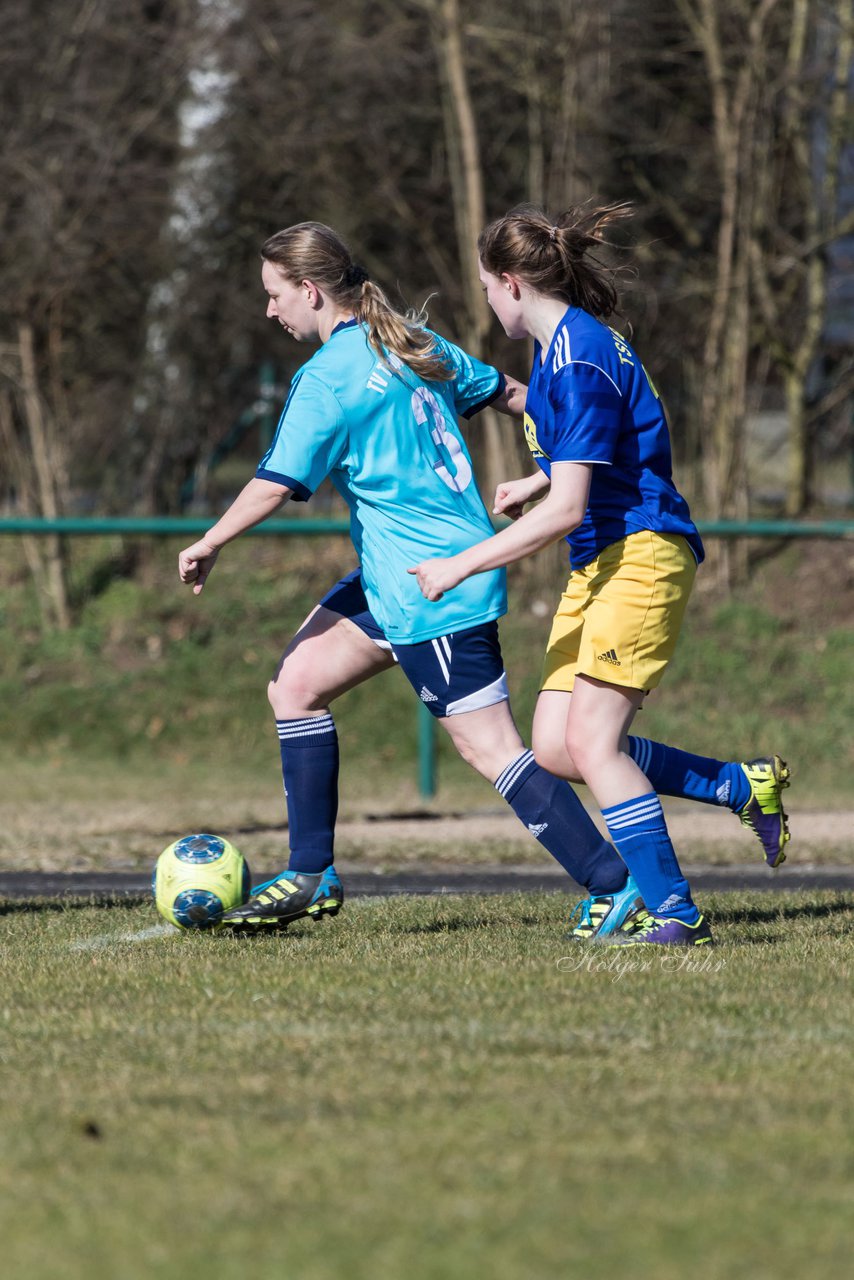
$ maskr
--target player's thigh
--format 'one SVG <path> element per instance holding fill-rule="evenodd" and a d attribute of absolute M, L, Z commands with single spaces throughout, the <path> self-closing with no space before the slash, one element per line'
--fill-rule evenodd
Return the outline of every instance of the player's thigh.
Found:
<path fill-rule="evenodd" d="M 657 686 L 674 651 L 696 571 L 696 561 L 685 539 L 646 530 L 632 534 L 605 548 L 590 564 L 572 572 L 555 614 L 544 660 L 542 690 L 572 693 L 577 674 L 625 688 L 649 691 Z"/>
<path fill-rule="evenodd" d="M 441 718 L 439 722 L 448 734 L 462 758 L 491 782 L 495 781 L 511 761 L 515 759 L 526 749 L 512 715 L 509 702 L 506 698 L 489 706 Z"/>
<path fill-rule="evenodd" d="M 587 778 L 592 768 L 603 768 L 623 749 L 631 723 L 645 696 L 641 691 L 595 679 L 578 672 L 566 722 L 565 733 L 567 751 L 576 763 L 582 777 Z"/>
<path fill-rule="evenodd" d="M 674 652 L 696 572 L 696 561 L 685 539 L 646 530 L 632 534 L 606 548 L 589 567 L 589 597 L 584 608 L 584 620 L 575 673 L 629 690 L 649 691 L 657 687 Z"/>
<path fill-rule="evenodd" d="M 448 635 L 410 645 L 394 644 L 394 651 L 405 676 L 432 715 L 439 720 L 464 759 L 493 782 L 503 768 L 524 747 L 509 708 L 507 682 L 500 647 L 497 623 L 493 621 Z"/>
<path fill-rule="evenodd" d="M 571 693 L 577 668 L 585 621 L 585 611 L 590 596 L 585 571 L 572 573 L 559 599 L 553 619 L 544 657 L 540 687 L 542 692 Z"/>
<path fill-rule="evenodd" d="M 286 648 L 267 691 L 270 702 L 278 718 L 294 718 L 322 710 L 343 693 L 370 678 L 394 666 L 394 658 L 390 648 L 381 647 L 351 620 L 320 605 L 309 615 Z"/>
<path fill-rule="evenodd" d="M 553 618 L 544 658 L 540 689 L 532 729 L 532 747 L 539 765 L 557 775 L 572 780 L 579 780 L 580 774 L 566 743 L 566 724 L 584 635 L 585 613 L 590 597 L 589 577 L 585 569 L 572 573 L 560 598 Z"/>

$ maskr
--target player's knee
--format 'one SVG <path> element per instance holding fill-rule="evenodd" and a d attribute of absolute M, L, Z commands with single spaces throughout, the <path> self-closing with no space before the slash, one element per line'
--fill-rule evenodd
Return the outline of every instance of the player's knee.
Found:
<path fill-rule="evenodd" d="M 568 758 L 572 760 L 575 772 L 573 776 L 578 780 L 585 780 L 605 766 L 610 754 L 610 746 L 596 735 L 591 726 L 581 722 L 574 722 L 570 719 L 566 731 L 565 748 Z"/>
<path fill-rule="evenodd" d="M 312 672 L 303 662 L 286 658 L 282 663 L 274 678 L 268 683 L 267 692 L 268 701 L 277 719 L 297 719 L 324 709 L 328 701 L 316 687 L 316 679 L 312 678 Z"/>
<path fill-rule="evenodd" d="M 513 737 L 503 738 L 500 734 L 493 738 L 485 734 L 471 735 L 452 730 L 451 736 L 457 751 L 465 762 L 489 782 L 493 783 L 510 761 L 523 749 L 521 742 Z"/>
<path fill-rule="evenodd" d="M 493 765 L 490 752 L 485 747 L 483 743 L 474 741 L 459 737 L 454 737 L 454 744 L 458 753 L 465 763 L 474 769 L 489 781 L 493 780 L 492 773 Z"/>
<path fill-rule="evenodd" d="M 556 776 L 572 781 L 580 781 L 580 775 L 575 762 L 562 739 L 554 739 L 535 731 L 533 736 L 532 747 L 536 761 L 543 768 Z"/>

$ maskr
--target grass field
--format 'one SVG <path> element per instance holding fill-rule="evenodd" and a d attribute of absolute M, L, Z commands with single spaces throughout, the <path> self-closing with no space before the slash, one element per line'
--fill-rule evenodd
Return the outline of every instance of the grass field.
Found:
<path fill-rule="evenodd" d="M 202 770 L 224 792 L 233 778 L 264 771 L 276 787 L 276 743 L 265 688 L 283 646 L 320 593 L 354 562 L 346 538 L 304 540 L 247 539 L 228 548 L 203 594 L 196 598 L 176 581 L 176 542 L 112 549 L 74 545 L 76 622 L 67 634 L 43 633 L 23 565 L 0 565 L 0 622 L 5 630 L 0 655 L 0 757 L 27 764 L 62 788 L 105 764 L 153 780 L 182 776 L 193 786 Z M 854 591 L 826 545 L 785 549 L 757 565 L 750 580 L 724 599 L 701 577 L 671 671 L 636 721 L 636 732 L 707 754 L 742 758 L 777 750 L 787 758 L 811 807 L 854 808 L 854 649 Z M 334 707 L 343 747 L 343 803 L 357 806 L 367 788 L 372 802 L 397 807 L 398 788 L 416 776 L 415 699 L 400 672 L 390 672 L 343 697 Z M 557 550 L 553 580 L 545 586 L 511 574 L 511 612 L 502 623 L 502 640 L 516 715 L 524 735 L 529 728 L 549 621 L 563 572 Z M 453 805 L 485 793 L 443 740 L 439 758 L 440 784 Z"/>
<path fill-rule="evenodd" d="M 854 1170 L 851 995 L 854 893 L 704 895 L 720 945 L 709 954 L 660 957 L 575 949 L 564 938 L 565 896 L 353 900 L 336 920 L 256 941 L 179 934 L 161 923 L 150 904 L 0 901 L 0 1271 L 13 1280 L 279 1280 L 548 1280 L 560 1274 L 664 1280 L 836 1280 L 849 1266 Z M 201 599 L 177 589 L 172 547 L 75 550 L 73 630 L 45 635 L 20 560 L 0 566 L 0 870 L 141 870 L 181 832 L 212 829 L 234 837 L 258 876 L 283 864 L 286 837 L 277 750 L 263 688 L 282 644 L 316 597 L 352 560 L 342 540 L 287 546 L 252 539 L 228 551 Z M 644 711 L 637 731 L 714 755 L 784 753 L 794 771 L 792 862 L 849 863 L 854 792 L 854 661 L 850 588 L 827 589 L 825 555 L 787 548 L 727 600 L 700 591 L 667 684 Z M 537 844 L 499 825 L 500 801 L 440 740 L 438 795 L 428 803 L 417 793 L 415 699 L 396 672 L 335 705 L 343 753 L 341 863 L 373 868 L 545 862 Z M 550 598 L 521 578 L 510 588 L 515 607 L 502 632 L 518 721 L 528 731 Z M 690 808 L 671 816 L 683 861 L 753 861 L 758 853 L 731 815 Z"/>
<path fill-rule="evenodd" d="M 75 626 L 65 634 L 43 633 L 19 547 L 0 564 L 0 620 L 5 628 L 0 665 L 0 868 L 125 869 L 150 865 L 162 847 L 184 831 L 211 829 L 234 836 L 256 870 L 280 864 L 286 840 L 277 745 L 264 689 L 282 646 L 321 591 L 353 563 L 346 538 L 313 540 L 248 539 L 227 549 L 202 597 L 195 598 L 176 581 L 174 540 L 155 544 L 81 539 L 71 545 Z M 836 552 L 831 591 L 826 543 L 762 551 L 749 580 L 725 598 L 700 581 L 672 671 L 638 718 L 636 731 L 712 755 L 747 757 L 779 750 L 791 764 L 795 783 L 788 794 L 796 840 L 816 834 L 797 856 L 839 864 L 851 860 L 851 820 L 825 830 L 827 810 L 854 813 L 854 596 Z M 438 794 L 428 802 L 418 792 L 416 701 L 400 672 L 390 672 L 336 702 L 335 715 L 342 751 L 340 853 L 345 859 L 388 866 L 457 856 L 453 841 L 436 842 L 437 825 L 402 832 L 381 823 L 355 831 L 348 821 L 409 814 L 494 814 L 503 808 L 492 788 L 459 760 L 442 734 L 438 735 Z M 554 583 L 511 574 L 511 612 L 501 627 L 516 716 L 523 734 L 529 730 Z M 754 856 L 749 839 L 729 817 L 695 809 L 678 846 L 686 862 L 745 860 Z M 496 836 L 485 820 L 481 836 L 464 833 L 465 856 L 480 863 L 537 860 L 542 852 L 521 833 Z M 563 573 L 556 550 L 553 579 Z"/>
<path fill-rule="evenodd" d="M 300 923 L 281 937 L 247 940 L 170 931 L 148 906 L 36 903 L 5 906 L 2 945 L 0 1233 L 4 1275 L 13 1280 L 241 1279 L 292 1276 L 305 1280 L 541 1280 L 563 1275 L 654 1277 L 658 1280 L 818 1280 L 847 1272 L 854 1193 L 854 1034 L 850 1014 L 854 932 L 854 895 L 727 895 L 708 901 L 721 945 L 709 952 L 662 956 L 583 949 L 563 940 L 565 899 L 558 895 L 353 901 L 334 922 Z"/>

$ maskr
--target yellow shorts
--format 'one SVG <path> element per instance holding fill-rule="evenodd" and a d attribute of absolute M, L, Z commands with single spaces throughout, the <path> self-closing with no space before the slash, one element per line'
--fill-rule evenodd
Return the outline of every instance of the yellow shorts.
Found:
<path fill-rule="evenodd" d="M 674 651 L 698 564 L 685 538 L 642 530 L 608 546 L 588 566 L 572 572 L 554 618 L 544 661 L 541 689 L 571 692 L 576 673 L 628 688 L 647 691 L 657 686 Z"/>

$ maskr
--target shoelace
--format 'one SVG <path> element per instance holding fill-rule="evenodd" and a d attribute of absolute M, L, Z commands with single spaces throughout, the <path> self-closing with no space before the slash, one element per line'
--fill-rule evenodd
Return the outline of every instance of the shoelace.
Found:
<path fill-rule="evenodd" d="M 633 931 L 634 934 L 641 934 L 645 935 L 657 929 L 663 922 L 651 913 L 647 913 L 646 918 L 642 918 Z"/>
<path fill-rule="evenodd" d="M 590 911 L 590 899 L 586 898 L 578 901 L 568 917 L 567 923 L 567 927 L 571 932 L 575 928 L 584 928 L 586 925 L 592 927 L 592 921 Z M 579 917 L 577 925 L 575 923 L 577 917 Z"/>

